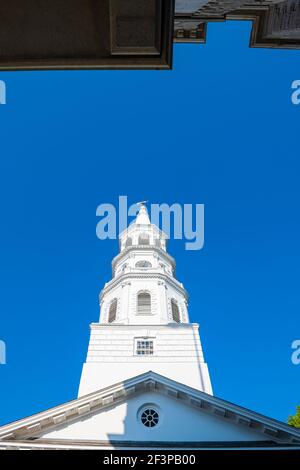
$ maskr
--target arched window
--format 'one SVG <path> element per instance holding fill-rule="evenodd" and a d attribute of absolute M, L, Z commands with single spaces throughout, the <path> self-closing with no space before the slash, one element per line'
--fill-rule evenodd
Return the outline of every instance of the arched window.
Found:
<path fill-rule="evenodd" d="M 115 321 L 116 320 L 117 308 L 117 299 L 114 299 L 111 303 L 109 309 L 108 322 L 111 323 Z"/>
<path fill-rule="evenodd" d="M 147 245 L 151 244 L 149 242 L 149 235 L 147 233 L 143 233 L 139 235 L 138 244 L 141 245 Z"/>
<path fill-rule="evenodd" d="M 171 300 L 172 318 L 174 322 L 180 323 L 180 313 L 179 308 L 177 302 L 173 299 Z"/>
<path fill-rule="evenodd" d="M 151 268 L 152 266 L 150 262 L 148 261 L 140 260 L 142 261 L 138 261 L 135 266 L 137 268 Z"/>
<path fill-rule="evenodd" d="M 126 248 L 132 246 L 132 238 L 130 237 L 128 237 L 126 241 L 125 246 Z"/>
<path fill-rule="evenodd" d="M 151 313 L 151 297 L 150 293 L 146 292 L 142 292 L 138 294 L 137 301 L 137 313 L 140 315 L 150 315 Z"/>

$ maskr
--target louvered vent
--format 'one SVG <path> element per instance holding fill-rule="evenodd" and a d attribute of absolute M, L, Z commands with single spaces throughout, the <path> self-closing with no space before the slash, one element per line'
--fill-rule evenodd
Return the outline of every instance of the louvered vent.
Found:
<path fill-rule="evenodd" d="M 180 314 L 178 305 L 176 301 L 172 300 L 171 302 L 172 312 L 172 318 L 174 322 L 180 323 Z"/>
<path fill-rule="evenodd" d="M 151 295 L 148 293 L 142 293 L 138 294 L 138 303 L 137 308 L 139 316 L 140 315 L 150 315 L 151 313 Z"/>
<path fill-rule="evenodd" d="M 114 299 L 111 303 L 110 305 L 109 314 L 108 322 L 111 323 L 115 321 L 116 320 L 117 308 L 117 299 Z"/>

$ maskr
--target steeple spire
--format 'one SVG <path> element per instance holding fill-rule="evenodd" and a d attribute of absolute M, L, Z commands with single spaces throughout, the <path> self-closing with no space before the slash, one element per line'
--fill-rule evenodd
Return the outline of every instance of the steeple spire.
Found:
<path fill-rule="evenodd" d="M 145 205 L 147 201 L 143 201 L 136 204 L 139 206 L 139 211 L 136 218 L 135 223 L 138 224 L 144 225 L 148 225 L 151 223 L 149 217 L 146 205 Z"/>

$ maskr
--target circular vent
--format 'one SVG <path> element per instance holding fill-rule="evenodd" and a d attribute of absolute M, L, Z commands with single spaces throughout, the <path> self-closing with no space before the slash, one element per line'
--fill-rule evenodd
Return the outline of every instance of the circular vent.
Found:
<path fill-rule="evenodd" d="M 159 421 L 159 415 L 157 411 L 155 409 L 151 408 L 147 408 L 143 410 L 141 414 L 141 421 L 143 425 L 149 428 L 155 427 L 158 423 Z"/>

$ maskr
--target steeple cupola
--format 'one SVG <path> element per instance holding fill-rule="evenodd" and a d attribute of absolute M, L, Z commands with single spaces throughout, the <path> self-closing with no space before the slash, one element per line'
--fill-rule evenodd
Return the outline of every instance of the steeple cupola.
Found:
<path fill-rule="evenodd" d="M 188 322 L 187 305 L 187 294 L 182 284 L 175 279 L 175 261 L 166 251 L 167 235 L 150 222 L 149 216 L 145 205 L 141 204 L 136 220 L 120 235 L 120 252 L 114 259 L 112 263 L 113 279 L 105 285 L 100 295 L 101 313 L 100 319 L 101 323 L 136 324 L 142 324 L 146 322 L 152 324 L 183 323 Z M 143 307 L 146 303 L 148 307 Z"/>
<path fill-rule="evenodd" d="M 147 209 L 143 202 L 141 204 L 136 219 L 130 224 L 128 228 L 121 233 L 119 237 L 120 243 L 120 250 L 122 251 L 133 246 L 139 246 L 143 247 L 147 246 L 160 248 L 166 252 L 166 247 L 167 235 L 163 232 L 157 227 L 153 224 L 151 224 Z"/>

